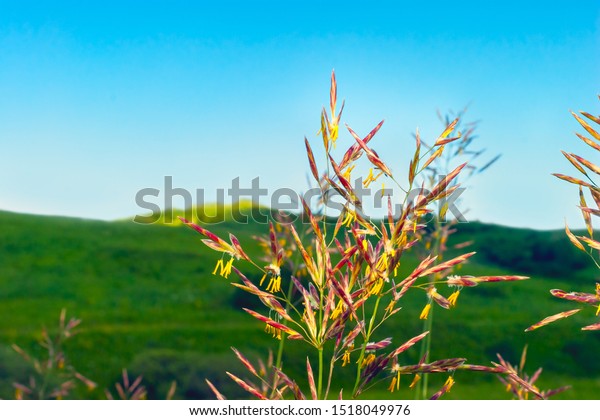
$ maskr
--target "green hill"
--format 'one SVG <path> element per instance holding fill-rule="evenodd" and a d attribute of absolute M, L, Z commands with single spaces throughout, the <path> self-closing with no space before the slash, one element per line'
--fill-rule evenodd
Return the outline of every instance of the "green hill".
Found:
<path fill-rule="evenodd" d="M 34 348 L 41 326 L 55 327 L 61 307 L 67 308 L 67 314 L 83 320 L 79 334 L 67 343 L 67 355 L 80 372 L 97 382 L 101 386 L 90 394 L 82 392 L 83 397 L 102 397 L 102 390 L 118 380 L 121 369 L 125 367 L 133 374 L 143 374 L 151 397 L 164 396 L 171 380 L 177 380 L 179 398 L 201 398 L 209 395 L 202 380 L 207 376 L 220 383 L 231 396 L 241 395 L 235 386 L 222 378 L 222 371 L 235 369 L 236 361 L 229 348 L 233 346 L 254 356 L 263 356 L 275 343 L 256 322 L 239 309 L 239 304 L 253 305 L 246 296 L 236 293 L 227 280 L 210 275 L 218 255 L 204 246 L 199 235 L 187 228 L 137 224 L 125 221 L 109 222 L 0 212 L 0 398 L 12 398 L 11 381 L 21 380 L 26 371 L 10 347 L 13 342 L 28 350 Z M 479 252 L 474 261 L 463 268 L 463 272 L 476 275 L 505 274 L 525 274 L 533 277 L 529 281 L 510 284 L 490 284 L 463 291 L 457 307 L 449 311 L 436 310 L 433 334 L 433 357 L 467 357 L 471 363 L 489 364 L 498 352 L 516 364 L 523 345 L 529 344 L 528 365 L 530 372 L 543 365 L 541 387 L 575 386 L 561 398 L 597 398 L 600 392 L 600 335 L 593 332 L 580 332 L 579 327 L 592 322 L 595 314 L 591 308 L 576 316 L 527 334 L 522 330 L 546 316 L 575 306 L 551 297 L 547 290 L 554 288 L 570 290 L 592 289 L 597 275 L 587 260 L 575 252 L 561 232 L 539 232 L 471 223 L 460 226 L 453 242 L 474 239 L 473 249 Z M 508 398 L 498 380 L 482 375 L 458 372 L 450 398 Z M 389 328 L 399 342 L 420 333 L 418 314 L 424 303 L 422 295 L 409 292 L 403 302 L 403 309 Z M 233 231 L 249 253 L 258 253 L 251 236 L 266 233 L 266 225 L 225 223 L 210 226 L 217 235 Z M 301 348 L 284 360 L 286 370 L 304 383 Z M 369 397 L 386 399 L 390 394 L 374 393 Z M 406 355 L 416 361 L 416 350 Z M 407 267 L 417 261 L 408 256 Z M 400 393 L 393 397 L 411 396 Z"/>

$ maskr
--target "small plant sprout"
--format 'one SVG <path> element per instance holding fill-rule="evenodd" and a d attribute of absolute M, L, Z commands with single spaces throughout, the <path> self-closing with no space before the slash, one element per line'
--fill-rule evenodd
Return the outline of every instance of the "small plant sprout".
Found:
<path fill-rule="evenodd" d="M 39 345 L 45 350 L 46 356 L 42 359 L 35 358 L 14 343 L 12 348 L 33 366 L 34 374 L 31 375 L 27 384 L 14 383 L 15 399 L 62 399 L 67 398 L 78 383 L 86 386 L 90 391 L 96 388 L 96 384 L 78 372 L 70 363 L 65 355 L 63 346 L 64 342 L 76 334 L 76 327 L 80 324 L 80 320 L 73 318 L 66 321 L 66 310 L 62 309 L 57 330 L 53 336 L 47 329 L 43 328 Z"/>

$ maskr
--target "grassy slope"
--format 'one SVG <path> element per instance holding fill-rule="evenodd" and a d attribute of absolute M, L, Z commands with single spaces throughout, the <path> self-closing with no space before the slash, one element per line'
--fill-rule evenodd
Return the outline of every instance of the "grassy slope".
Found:
<path fill-rule="evenodd" d="M 70 341 L 67 350 L 72 362 L 79 370 L 106 388 L 117 379 L 121 368 L 127 367 L 144 374 L 152 391 L 161 395 L 174 374 L 180 385 L 180 397 L 199 397 L 202 391 L 202 377 L 215 375 L 235 364 L 229 345 L 260 356 L 274 343 L 253 320 L 236 308 L 233 289 L 226 280 L 210 275 L 218 254 L 201 245 L 200 236 L 185 228 L 36 216 L 0 212 L 0 350 L 14 342 L 25 348 L 33 348 L 42 325 L 53 327 L 63 306 L 69 314 L 82 319 L 81 333 Z M 589 270 L 585 263 L 575 271 L 571 268 L 568 280 L 556 278 L 570 259 L 555 270 L 539 269 L 545 276 L 534 275 L 531 281 L 512 284 L 496 284 L 464 290 L 455 309 L 448 311 L 436 308 L 433 338 L 433 357 L 467 356 L 470 362 L 488 364 L 499 351 L 508 359 L 517 362 L 522 345 L 529 343 L 529 370 L 544 366 L 541 386 L 554 387 L 569 383 L 576 387 L 562 396 L 566 398 L 597 398 L 600 386 L 596 378 L 600 377 L 600 335 L 577 331 L 595 316 L 592 310 L 532 333 L 523 333 L 524 328 L 545 316 L 574 307 L 549 296 L 550 288 L 579 289 Z M 541 233 L 532 240 L 531 232 L 471 224 L 462 228 L 456 241 L 474 237 L 480 258 L 463 269 L 466 274 L 520 274 L 537 268 L 515 260 L 500 261 L 492 255 L 495 248 L 503 247 L 505 256 L 534 242 L 562 244 L 556 233 Z M 417 334 L 422 326 L 416 320 L 424 302 L 422 294 L 410 292 L 402 303 L 403 311 L 381 336 L 393 335 L 398 343 Z M 505 397 L 501 386 L 483 375 L 458 373 L 457 386 L 448 397 L 477 398 Z M 251 235 L 264 232 L 264 226 L 223 224 L 211 227 L 216 233 L 235 232 L 247 251 L 254 252 Z M 8 397 L 10 377 L 15 360 L 10 351 L 0 351 L 0 397 Z M 300 374 L 303 368 L 294 360 L 302 360 L 300 349 L 290 353 L 285 367 L 293 374 Z M 547 252 L 540 258 L 545 267 L 561 256 L 548 257 Z M 415 363 L 418 349 L 406 354 L 406 363 Z M 378 392 L 369 395 L 381 399 L 391 395 Z M 500 268 L 498 264 L 509 264 L 514 268 Z M 157 391 L 154 383 L 162 383 Z M 588 281 L 590 291 L 594 282 Z"/>

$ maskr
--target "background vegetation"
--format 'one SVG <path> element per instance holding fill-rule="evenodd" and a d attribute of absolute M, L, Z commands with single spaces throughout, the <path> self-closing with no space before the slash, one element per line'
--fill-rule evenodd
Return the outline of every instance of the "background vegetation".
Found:
<path fill-rule="evenodd" d="M 67 314 L 82 319 L 80 333 L 66 343 L 66 354 L 73 366 L 100 386 L 93 392 L 79 387 L 76 396 L 101 399 L 104 390 L 120 379 L 121 369 L 126 367 L 132 376 L 142 374 L 149 398 L 164 398 L 172 380 L 177 380 L 176 398 L 213 398 L 203 381 L 206 376 L 228 397 L 244 396 L 244 391 L 223 375 L 226 369 L 236 373 L 237 361 L 229 348 L 232 344 L 253 360 L 276 344 L 258 323 L 238 308 L 253 305 L 252 296 L 237 292 L 225 279 L 211 275 L 216 257 L 190 229 L 160 225 L 140 225 L 127 221 L 109 222 L 0 212 L 0 398 L 13 398 L 12 381 L 25 381 L 29 368 L 10 347 L 13 342 L 34 353 L 42 326 L 55 328 L 61 308 L 67 308 Z M 469 265 L 469 274 L 486 275 L 513 273 L 531 276 L 529 281 L 464 289 L 456 309 L 438 311 L 432 337 L 433 358 L 464 356 L 471 363 L 489 364 L 499 351 L 506 360 L 517 363 L 524 344 L 529 344 L 527 370 L 531 372 L 543 365 L 545 371 L 538 383 L 544 389 L 569 384 L 574 387 L 557 398 L 596 398 L 600 384 L 600 336 L 591 332 L 577 332 L 588 316 L 590 323 L 594 320 L 594 308 L 587 308 L 575 319 L 565 319 L 550 327 L 525 334 L 524 329 L 548 314 L 570 309 L 569 303 L 553 298 L 547 291 L 556 287 L 568 291 L 592 282 L 597 276 L 589 261 L 570 244 L 563 231 L 535 231 L 476 223 L 458 224 L 458 232 L 450 238 L 453 243 L 475 240 L 470 248 L 478 252 Z M 496 378 L 474 373 L 456 372 L 457 384 L 445 398 L 510 398 Z M 268 226 L 255 224 L 241 225 L 227 222 L 209 227 L 218 235 L 234 232 L 248 253 L 260 253 L 251 236 L 267 234 Z M 407 339 L 422 332 L 417 313 L 390 319 L 391 335 Z M 292 361 L 303 359 L 290 348 L 283 366 L 296 377 L 302 379 L 305 367 Z M 420 300 L 413 305 L 405 303 L 407 313 L 425 305 L 422 294 L 408 292 L 405 300 Z M 417 262 L 417 256 L 407 256 L 401 269 L 408 272 Z M 365 393 L 366 398 L 392 398 L 392 393 Z M 394 398 L 410 397 L 406 385 Z M 418 358 L 418 350 L 411 348 L 406 357 Z"/>

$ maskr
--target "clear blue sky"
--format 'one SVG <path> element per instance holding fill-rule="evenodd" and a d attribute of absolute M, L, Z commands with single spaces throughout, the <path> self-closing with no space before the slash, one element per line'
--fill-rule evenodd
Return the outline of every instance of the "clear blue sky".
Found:
<path fill-rule="evenodd" d="M 573 172 L 559 150 L 576 151 L 600 162 L 573 134 L 579 127 L 569 114 L 570 108 L 600 114 L 600 3 L 586 0 L 575 2 L 370 2 L 118 2 L 12 2 L 0 1 L 0 209 L 107 219 L 127 217 L 139 212 L 133 197 L 144 186 L 162 189 L 164 176 L 171 175 L 176 186 L 189 189 L 204 188 L 210 200 L 217 188 L 228 188 L 232 179 L 240 175 L 242 186 L 258 175 L 266 188 L 288 187 L 305 190 L 307 167 L 302 136 L 316 140 L 320 108 L 327 103 L 330 71 L 335 67 L 341 97 L 346 99 L 345 121 L 363 135 L 383 117 L 387 121 L 373 145 L 392 167 L 404 168 L 411 155 L 412 134 L 418 126 L 426 139 L 434 137 L 441 129 L 435 111 L 457 110 L 470 103 L 467 120 L 480 120 L 478 143 L 492 155 L 502 153 L 502 160 L 471 183 L 463 205 L 471 209 L 468 218 L 517 226 L 558 229 L 565 221 L 580 227 L 576 188 L 550 177 L 550 172 Z M 340 145 L 351 144 L 347 136 Z"/>

